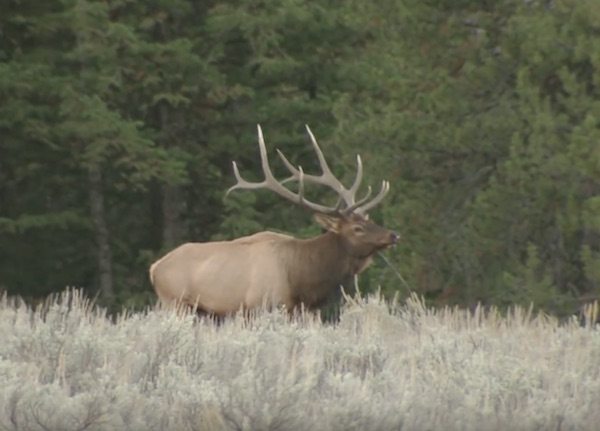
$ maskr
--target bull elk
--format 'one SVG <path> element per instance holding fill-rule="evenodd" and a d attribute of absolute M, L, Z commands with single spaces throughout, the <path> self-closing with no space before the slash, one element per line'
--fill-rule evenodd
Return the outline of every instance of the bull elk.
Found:
<path fill-rule="evenodd" d="M 357 155 L 357 172 L 352 186 L 348 189 L 333 175 L 318 144 L 307 125 L 307 130 L 322 171 L 320 175 L 305 174 L 300 166 L 296 169 L 278 149 L 277 153 L 292 176 L 282 181 L 276 180 L 270 167 L 262 131 L 258 125 L 258 140 L 264 180 L 260 182 L 250 182 L 242 178 L 234 161 L 233 168 L 237 183 L 226 191 L 266 189 L 314 213 L 315 220 L 325 229 L 325 233 L 309 239 L 301 239 L 278 233 L 266 231 L 229 241 L 182 244 L 150 266 L 150 279 L 160 300 L 165 303 L 185 303 L 213 315 L 222 316 L 243 309 L 251 309 L 261 306 L 285 305 L 288 310 L 293 310 L 301 304 L 310 309 L 319 306 L 334 292 L 350 282 L 370 264 L 373 254 L 394 244 L 400 239 L 397 234 L 370 221 L 367 212 L 381 202 L 389 190 L 389 182 L 383 181 L 379 193 L 372 199 L 370 186 L 364 198 L 357 200 L 356 195 L 362 180 L 363 170 L 361 158 Z M 340 198 L 335 206 L 327 206 L 310 201 L 304 196 L 305 183 L 318 184 L 334 190 Z M 296 181 L 299 190 L 295 193 L 283 184 Z"/>

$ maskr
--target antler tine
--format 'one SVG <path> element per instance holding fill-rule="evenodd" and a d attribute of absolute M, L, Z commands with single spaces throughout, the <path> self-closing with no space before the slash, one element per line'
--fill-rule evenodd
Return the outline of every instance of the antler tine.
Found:
<path fill-rule="evenodd" d="M 326 164 L 328 173 L 324 171 L 321 175 L 304 174 L 304 178 L 311 182 L 323 185 L 329 186 L 337 192 L 339 192 L 339 187 L 343 187 L 339 181 L 335 184 L 332 185 L 331 182 L 330 177 L 334 177 Z M 277 152 L 280 158 L 288 170 L 291 174 L 291 176 L 283 181 L 284 183 L 290 181 L 299 180 L 299 169 L 295 167 L 278 148 Z"/>
<path fill-rule="evenodd" d="M 389 191 L 390 189 L 390 183 L 387 181 L 382 181 L 382 185 L 378 195 L 369 202 L 361 206 L 358 206 L 354 211 L 361 214 L 365 214 L 371 209 L 380 203 Z"/>
<path fill-rule="evenodd" d="M 299 201 L 301 204 L 304 200 L 304 174 L 303 170 L 301 166 L 298 167 L 299 171 L 299 178 L 298 193 Z"/>
<path fill-rule="evenodd" d="M 288 170 L 292 175 L 281 182 L 284 183 L 291 181 L 298 180 L 299 178 L 299 169 L 296 168 L 286 157 L 279 149 L 275 149 L 278 155 Z M 299 168 L 301 168 L 300 165 Z"/>
<path fill-rule="evenodd" d="M 257 124 L 259 146 L 261 161 L 261 165 L 265 179 L 260 182 L 251 182 L 244 179 L 240 175 L 239 170 L 235 161 L 233 163 L 234 176 L 235 176 L 237 183 L 226 191 L 226 196 L 232 191 L 238 189 L 256 189 L 265 188 L 274 192 L 288 200 L 306 207 L 314 211 L 325 213 L 332 213 L 336 212 L 336 208 L 326 206 L 311 202 L 304 198 L 304 180 L 305 176 L 301 168 L 296 170 L 299 183 L 299 193 L 297 194 L 292 192 L 275 179 L 269 164 L 267 152 L 261 127 Z"/>
<path fill-rule="evenodd" d="M 357 158 L 357 173 L 351 189 L 346 189 L 342 183 L 335 176 L 332 172 L 313 134 L 308 125 L 305 125 L 316 154 L 321 168 L 321 175 L 304 174 L 303 178 L 307 181 L 327 186 L 336 192 L 345 204 L 347 208 L 355 206 L 355 196 L 362 180 L 362 162 L 359 155 Z M 299 180 L 299 169 L 292 164 L 281 151 L 277 150 L 279 157 L 292 175 L 282 182 L 284 183 L 290 181 Z M 340 211 L 340 204 L 335 206 Z"/>
<path fill-rule="evenodd" d="M 239 170 L 235 161 L 232 162 L 234 173 L 237 183 L 226 191 L 226 196 L 232 191 L 238 189 L 259 189 L 267 186 L 267 179 L 273 176 L 269 165 L 264 137 L 260 125 L 257 125 L 258 136 L 260 157 L 261 157 L 261 165 L 265 176 L 265 180 L 261 182 L 250 182 L 242 178 L 239 172 Z"/>
<path fill-rule="evenodd" d="M 235 161 L 233 163 L 233 170 L 237 183 L 226 191 L 226 195 L 237 189 L 255 189 L 266 188 L 295 203 L 303 206 L 313 211 L 329 214 L 335 213 L 348 214 L 355 212 L 359 214 L 365 214 L 369 210 L 379 204 L 389 191 L 390 183 L 383 180 L 381 188 L 376 197 L 369 201 L 372 190 L 370 186 L 365 196 L 356 202 L 355 198 L 363 177 L 363 168 L 361 156 L 357 154 L 357 170 L 355 179 L 350 189 L 346 189 L 342 183 L 333 175 L 317 142 L 309 127 L 306 127 L 318 158 L 322 173 L 318 175 L 305 174 L 301 166 L 294 167 L 280 150 L 276 150 L 279 156 L 292 176 L 280 182 L 275 178 L 269 164 L 267 151 L 261 127 L 257 126 L 261 165 L 265 179 L 260 182 L 250 182 L 243 178 Z M 307 200 L 304 195 L 306 181 L 324 185 L 334 190 L 339 196 L 339 202 L 333 207 L 318 204 Z M 298 193 L 293 192 L 282 184 L 289 181 L 298 181 Z"/>
<path fill-rule="evenodd" d="M 369 185 L 366 193 L 364 197 L 351 206 L 341 211 L 345 214 L 349 214 L 351 213 L 362 205 L 366 202 L 367 202 L 372 193 L 372 187 L 370 186 Z"/>
<path fill-rule="evenodd" d="M 360 186 L 362 181 L 363 171 L 363 166 L 361 156 L 357 154 L 356 159 L 357 157 L 357 171 L 355 179 L 349 191 L 353 197 L 357 195 L 356 194 Z M 370 194 L 370 190 L 369 192 L 368 194 Z M 370 185 L 369 188 L 370 189 Z"/>
<path fill-rule="evenodd" d="M 322 172 L 324 177 L 329 177 L 335 179 L 336 185 L 342 185 L 334 176 L 331 171 L 327 163 L 322 151 L 319 146 L 314 135 L 309 127 L 306 123 L 305 127 L 309 135 L 312 144 L 317 155 Z"/>
<path fill-rule="evenodd" d="M 244 188 L 248 189 L 253 188 L 258 188 L 257 184 L 253 184 L 246 181 L 242 178 L 239 172 L 239 170 L 235 161 L 233 161 L 232 164 L 235 178 L 236 178 L 237 183 L 233 186 L 228 189 L 225 194 L 228 197 L 229 193 L 237 189 Z"/>

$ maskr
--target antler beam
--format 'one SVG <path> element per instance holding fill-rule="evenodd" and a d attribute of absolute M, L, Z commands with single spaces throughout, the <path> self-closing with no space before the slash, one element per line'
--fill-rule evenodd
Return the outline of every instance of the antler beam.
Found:
<path fill-rule="evenodd" d="M 348 215 L 353 212 L 364 214 L 370 209 L 379 204 L 388 192 L 390 187 L 389 182 L 383 181 L 380 191 L 376 197 L 369 201 L 372 189 L 369 185 L 366 195 L 356 202 L 356 195 L 362 181 L 363 173 L 363 167 L 361 157 L 357 154 L 357 172 L 352 185 L 348 190 L 333 174 L 310 128 L 305 125 L 315 152 L 317 156 L 322 173 L 318 175 L 305 174 L 300 166 L 297 168 L 293 166 L 281 151 L 277 150 L 279 156 L 292 175 L 281 182 L 276 180 L 269 165 L 266 147 L 261 127 L 257 125 L 259 145 L 262 169 L 265 179 L 261 182 L 250 182 L 242 178 L 235 160 L 233 164 L 234 173 L 237 183 L 227 190 L 227 194 L 236 189 L 268 189 L 293 202 L 314 211 L 328 214 L 339 213 Z M 305 181 L 326 186 L 335 191 L 340 199 L 337 205 L 333 207 L 323 205 L 309 201 L 304 196 Z M 298 193 L 293 192 L 282 184 L 290 181 L 298 181 Z"/>

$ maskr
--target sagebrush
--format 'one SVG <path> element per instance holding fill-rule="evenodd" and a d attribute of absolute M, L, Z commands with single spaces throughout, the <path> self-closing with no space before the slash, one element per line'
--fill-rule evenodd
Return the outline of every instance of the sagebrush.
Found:
<path fill-rule="evenodd" d="M 67 291 L 36 311 L 19 302 L 4 297 L 0 305 L 0 428 L 8 430 L 297 430 L 594 430 L 600 422 L 600 332 L 591 322 L 581 326 L 577 320 L 561 323 L 549 316 L 516 307 L 504 315 L 491 308 L 428 310 L 418 298 L 412 297 L 404 304 L 388 304 L 378 297 L 347 299 L 337 324 L 324 324 L 308 313 L 291 318 L 281 310 L 263 311 L 252 317 L 235 316 L 218 325 L 192 315 L 159 308 L 109 319 L 102 310 L 92 307 L 80 291 Z"/>

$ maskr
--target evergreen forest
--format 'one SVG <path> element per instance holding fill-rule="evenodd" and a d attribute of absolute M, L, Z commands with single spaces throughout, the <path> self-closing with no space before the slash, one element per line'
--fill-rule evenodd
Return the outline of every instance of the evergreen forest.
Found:
<path fill-rule="evenodd" d="M 255 125 L 261 124 L 276 173 L 284 175 L 283 165 L 276 165 L 276 147 L 310 174 L 319 168 L 303 125 L 309 124 L 337 176 L 352 182 L 357 153 L 363 157 L 366 184 L 392 183 L 389 195 L 370 215 L 377 223 L 401 233 L 401 241 L 360 276 L 361 291 L 379 288 L 385 296 L 419 294 L 433 305 L 530 305 L 563 316 L 600 297 L 600 2 L 596 0 L 269 0 L 5 0 L 0 3 L 0 290 L 34 301 L 68 286 L 81 288 L 110 308 L 145 306 L 156 300 L 148 279 L 148 265 L 182 242 L 230 239 L 268 229 L 308 238 L 320 232 L 310 215 L 268 191 L 224 193 L 235 181 L 231 164 L 234 159 L 247 179 L 261 178 Z M 325 202 L 334 198 L 316 188 L 306 191 Z"/>

